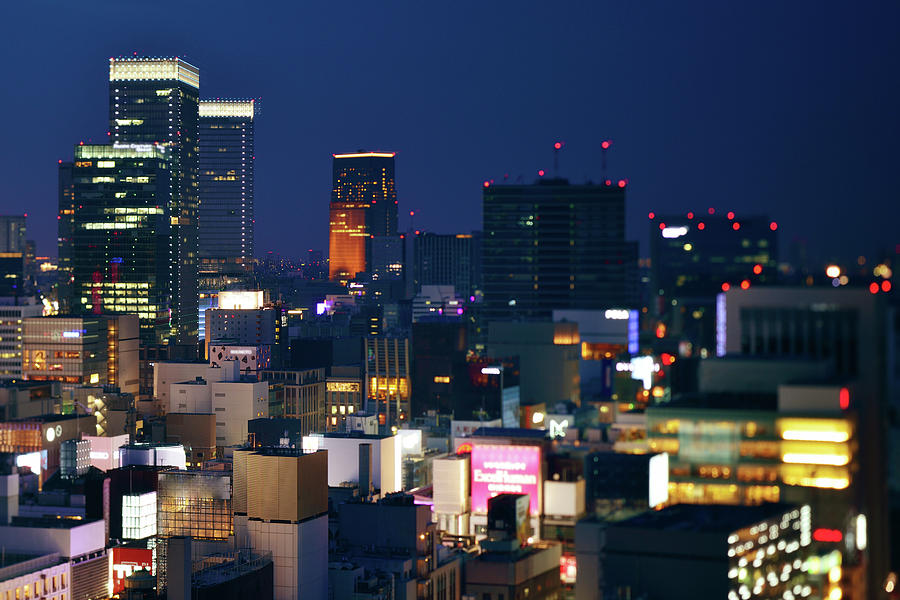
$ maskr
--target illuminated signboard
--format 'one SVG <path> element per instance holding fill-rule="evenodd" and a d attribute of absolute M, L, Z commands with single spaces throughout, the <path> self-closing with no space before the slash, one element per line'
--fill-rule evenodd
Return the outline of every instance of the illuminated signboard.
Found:
<path fill-rule="evenodd" d="M 651 457 L 649 463 L 648 505 L 652 508 L 664 503 L 668 500 L 669 475 L 669 462 L 667 453 L 662 453 Z"/>
<path fill-rule="evenodd" d="M 472 450 L 471 458 L 472 470 L 472 513 L 487 513 L 487 499 L 502 493 L 520 493 L 529 495 L 529 511 L 532 516 L 538 516 L 540 510 L 541 449 L 537 446 L 507 445 L 475 445 Z"/>
<path fill-rule="evenodd" d="M 360 390 L 360 383 L 356 382 L 349 382 L 329 381 L 325 383 L 327 392 L 347 392 L 358 393 Z"/>
<path fill-rule="evenodd" d="M 563 584 L 572 585 L 576 584 L 576 576 L 577 572 L 576 563 L 576 557 L 572 555 L 563 555 L 560 559 L 560 579 Z"/>
<path fill-rule="evenodd" d="M 124 591 L 125 587 L 125 578 L 138 570 L 146 570 L 152 572 L 153 550 L 145 548 L 117 547 L 112 549 L 112 572 L 113 594 L 118 594 Z"/>

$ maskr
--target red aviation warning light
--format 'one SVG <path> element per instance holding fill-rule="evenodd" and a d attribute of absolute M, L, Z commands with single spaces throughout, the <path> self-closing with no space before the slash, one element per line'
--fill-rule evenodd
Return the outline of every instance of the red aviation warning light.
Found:
<path fill-rule="evenodd" d="M 772 221 L 769 226 L 770 230 L 775 231 L 778 229 L 778 225 L 777 222 L 773 221 Z"/>
<path fill-rule="evenodd" d="M 560 142 L 556 142 L 554 145 L 554 149 L 558 150 L 561 149 L 563 144 Z"/>
<path fill-rule="evenodd" d="M 725 292 L 729 291 L 731 286 L 730 285 L 728 282 L 726 282 L 721 285 L 721 288 L 724 293 Z"/>
<path fill-rule="evenodd" d="M 753 272 L 756 276 L 761 274 L 763 269 L 761 265 L 760 264 L 756 264 L 753 268 Z"/>
<path fill-rule="evenodd" d="M 651 221 L 652 220 L 655 218 L 655 213 L 651 211 L 652 212 L 649 212 L 648 217 Z"/>
<path fill-rule="evenodd" d="M 611 141 L 609 140 L 605 140 L 601 142 L 601 147 L 604 151 L 605 150 L 609 149 L 611 145 Z"/>

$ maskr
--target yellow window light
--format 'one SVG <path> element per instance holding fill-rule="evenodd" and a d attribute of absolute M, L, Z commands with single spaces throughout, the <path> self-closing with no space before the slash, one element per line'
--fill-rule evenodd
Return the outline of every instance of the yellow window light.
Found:
<path fill-rule="evenodd" d="M 795 441 L 830 442 L 838 443 L 847 442 L 850 436 L 849 432 L 833 431 L 818 431 L 796 430 L 786 430 L 782 432 L 782 439 L 786 440 Z"/>
<path fill-rule="evenodd" d="M 782 458 L 783 462 L 795 464 L 810 464 L 825 465 L 842 466 L 849 463 L 849 456 L 845 455 L 835 454 L 796 453 L 785 453 Z"/>

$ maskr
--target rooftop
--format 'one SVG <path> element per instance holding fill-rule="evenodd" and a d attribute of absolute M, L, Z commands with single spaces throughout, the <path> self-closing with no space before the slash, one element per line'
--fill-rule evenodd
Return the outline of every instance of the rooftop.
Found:
<path fill-rule="evenodd" d="M 81 519 L 53 518 L 51 517 L 26 517 L 16 516 L 12 518 L 10 526 L 17 527 L 23 527 L 47 529 L 72 529 L 93 522 Z"/>

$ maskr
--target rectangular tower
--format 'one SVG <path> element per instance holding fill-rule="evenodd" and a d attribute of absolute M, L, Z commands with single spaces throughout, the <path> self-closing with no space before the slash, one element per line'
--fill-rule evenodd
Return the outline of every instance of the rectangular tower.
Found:
<path fill-rule="evenodd" d="M 548 319 L 554 309 L 583 309 L 626 308 L 637 304 L 637 243 L 625 241 L 625 191 L 623 187 L 596 185 L 570 185 L 565 179 L 541 180 L 535 185 L 491 185 L 483 191 L 483 279 L 485 299 L 484 315 L 487 320 Z"/>
<path fill-rule="evenodd" d="M 169 154 L 164 146 L 132 144 L 118 147 L 86 145 L 76 146 L 73 176 L 75 207 L 71 225 L 71 244 L 72 312 L 78 314 L 135 314 L 139 315 L 142 341 L 148 344 L 164 344 L 169 339 L 177 309 L 173 302 L 179 282 L 172 268 L 173 256 L 177 251 L 178 235 L 170 212 L 171 180 Z"/>
<path fill-rule="evenodd" d="M 397 202 L 394 173 L 394 152 L 361 152 L 333 155 L 333 186 L 331 200 L 332 210 L 330 244 L 330 257 L 338 257 L 337 262 L 332 258 L 329 274 L 331 280 L 351 278 L 358 272 L 368 271 L 371 249 L 367 240 L 372 236 L 394 236 L 397 232 Z M 350 220 L 355 222 L 364 219 L 364 234 L 352 236 L 334 231 L 341 228 L 341 222 L 333 218 L 335 210 L 347 210 L 351 203 L 356 210 Z M 365 253 L 365 268 L 353 272 L 347 270 L 358 266 L 347 264 L 341 257 L 347 254 L 358 255 L 361 243 Z"/>
<path fill-rule="evenodd" d="M 110 138 L 115 144 L 159 144 L 165 148 L 170 161 L 171 191 L 167 204 L 172 230 L 171 272 L 173 280 L 172 291 L 171 338 L 174 343 L 196 345 L 198 332 L 198 287 L 197 252 L 199 162 L 199 70 L 180 58 L 110 58 L 110 102 L 109 106 Z"/>
<path fill-rule="evenodd" d="M 199 253 L 201 278 L 215 288 L 231 275 L 242 275 L 252 270 L 254 243 L 254 120 L 257 114 L 255 99 L 242 100 L 202 100 L 199 105 L 200 127 L 200 164 Z"/>
<path fill-rule="evenodd" d="M 74 197 L 73 162 L 64 162 L 60 160 L 58 171 L 58 299 L 61 314 L 68 314 L 73 310 L 72 285 L 73 221 L 75 208 Z"/>

